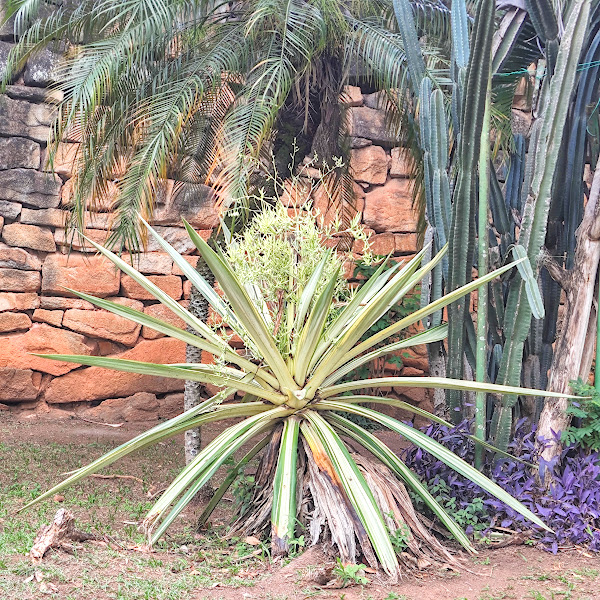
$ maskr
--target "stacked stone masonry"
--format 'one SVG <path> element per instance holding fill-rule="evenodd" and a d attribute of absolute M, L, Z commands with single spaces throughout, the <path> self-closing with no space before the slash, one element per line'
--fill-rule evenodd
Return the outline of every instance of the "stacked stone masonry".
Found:
<path fill-rule="evenodd" d="M 55 416 L 75 413 L 90 419 L 107 421 L 142 420 L 170 417 L 181 411 L 183 382 L 156 377 L 114 372 L 41 358 L 34 354 L 75 354 L 113 356 L 162 363 L 184 362 L 184 344 L 96 307 L 70 293 L 69 288 L 112 300 L 181 325 L 175 317 L 129 277 L 121 273 L 80 239 L 69 240 L 64 228 L 78 148 L 77 140 L 60 145 L 52 172 L 47 163 L 47 146 L 57 93 L 47 89 L 59 57 L 49 50 L 30 60 L 0 99 L 0 408 Z M 379 110 L 377 94 L 362 95 L 360 88 L 350 87 L 341 101 L 346 104 L 352 146 L 349 166 L 354 177 L 357 208 L 362 212 L 364 226 L 371 232 L 372 251 L 380 255 L 411 256 L 417 244 L 417 217 L 412 208 L 412 192 L 405 158 L 386 129 L 384 110 Z M 209 188 L 192 198 L 173 194 L 173 181 L 157 201 L 154 223 L 158 231 L 194 265 L 198 257 L 180 222 L 183 216 L 207 239 L 219 220 Z M 147 252 L 133 263 L 166 293 L 185 306 L 191 287 L 169 257 L 151 242 Z M 87 236 L 103 244 L 111 224 L 110 197 L 98 201 L 97 210 L 86 212 Z M 422 374 L 427 365 L 425 347 L 419 347 L 403 360 L 405 374 Z M 3 69 L 12 38 L 10 27 L 0 28 L 0 73 Z M 402 395 L 420 404 L 428 404 L 428 394 L 417 389 L 402 391 Z M 313 194 L 314 205 L 324 218 L 333 218 L 326 199 Z M 348 277 L 353 277 L 353 262 L 363 250 L 357 242 L 348 257 Z M 388 364 L 382 366 L 399 373 L 397 367 Z M 301 204 L 288 197 L 290 207 Z M 308 190 L 314 188 L 307 178 Z"/>

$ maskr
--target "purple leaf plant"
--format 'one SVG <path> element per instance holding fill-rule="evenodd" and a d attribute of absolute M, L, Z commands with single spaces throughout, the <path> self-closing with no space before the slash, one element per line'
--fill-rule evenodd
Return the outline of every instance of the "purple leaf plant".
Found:
<path fill-rule="evenodd" d="M 536 446 L 536 432 L 523 421 L 517 423 L 517 433 L 509 448 L 510 453 L 529 463 L 539 464 L 539 473 L 543 478 L 546 468 L 552 472 L 552 483 L 547 490 L 531 467 L 513 459 L 503 457 L 498 458 L 488 453 L 484 470 L 495 482 L 540 516 L 554 531 L 550 533 L 534 526 L 500 501 L 490 496 L 475 484 L 457 474 L 442 462 L 420 449 L 411 447 L 404 451 L 404 461 L 426 483 L 434 496 L 455 515 L 457 522 L 464 527 L 468 534 L 485 531 L 498 526 L 516 531 L 532 531 L 532 536 L 544 549 L 555 553 L 562 547 L 580 546 L 595 552 L 600 551 L 600 456 L 596 453 L 586 452 L 575 446 L 564 447 L 560 461 L 550 464 L 540 459 L 539 450 Z M 433 424 L 424 429 L 425 433 L 447 447 L 469 463 L 473 463 L 474 443 L 465 436 L 470 430 L 470 422 L 464 422 L 453 428 Z"/>

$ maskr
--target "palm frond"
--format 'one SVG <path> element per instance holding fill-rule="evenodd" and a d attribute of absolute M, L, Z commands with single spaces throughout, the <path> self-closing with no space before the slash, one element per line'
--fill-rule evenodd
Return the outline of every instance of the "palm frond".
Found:
<path fill-rule="evenodd" d="M 192 462 L 187 465 L 173 481 L 154 506 L 144 521 L 144 526 L 154 541 L 158 540 L 173 521 L 189 503 L 200 489 L 212 476 L 221 465 L 239 448 L 245 443 L 272 428 L 283 418 L 289 415 L 292 411 L 288 409 L 281 408 L 250 417 L 227 429 L 203 449 Z"/>
<path fill-rule="evenodd" d="M 327 420 L 342 433 L 350 437 L 371 452 L 385 464 L 417 494 L 418 494 L 429 508 L 467 551 L 472 554 L 476 553 L 470 541 L 463 531 L 431 494 L 427 488 L 409 468 L 383 442 L 360 426 L 340 415 L 333 412 L 326 416 Z"/>
<path fill-rule="evenodd" d="M 257 3 L 245 26 L 246 37 L 255 45 L 255 50 L 260 53 L 261 59 L 249 72 L 245 83 L 232 109 L 224 120 L 219 137 L 219 153 L 212 169 L 221 170 L 214 184 L 224 205 L 228 206 L 236 200 L 244 201 L 248 195 L 248 186 L 257 162 L 248 159 L 257 159 L 264 144 L 269 138 L 278 112 L 292 89 L 295 79 L 303 74 L 309 66 L 313 56 L 322 49 L 325 41 L 322 18 L 312 5 L 296 0 L 281 0 L 273 2 L 264 1 Z M 260 24 L 266 20 L 270 22 L 272 28 L 266 38 Z"/>
<path fill-rule="evenodd" d="M 164 422 L 124 443 L 85 466 L 77 470 L 66 479 L 57 485 L 53 487 L 19 509 L 25 510 L 34 504 L 41 502 L 88 476 L 102 469 L 123 457 L 131 453 L 172 437 L 194 427 L 212 422 L 231 418 L 255 415 L 268 410 L 267 406 L 260 402 L 251 402 L 239 404 L 229 404 L 225 406 L 219 406 L 223 399 L 232 394 L 236 390 L 226 389 L 218 394 L 203 402 L 192 409 Z"/>
<path fill-rule="evenodd" d="M 427 451 L 459 473 L 480 486 L 481 488 L 513 508 L 532 522 L 546 530 L 551 530 L 540 519 L 496 484 L 490 480 L 473 467 L 451 452 L 437 442 L 421 432 L 408 425 L 368 408 L 351 404 L 347 411 L 365 417 L 379 423 L 403 436 L 411 442 Z"/>

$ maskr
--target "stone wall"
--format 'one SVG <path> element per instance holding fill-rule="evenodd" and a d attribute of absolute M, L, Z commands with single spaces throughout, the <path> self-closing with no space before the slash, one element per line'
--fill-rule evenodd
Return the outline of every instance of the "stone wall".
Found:
<path fill-rule="evenodd" d="M 57 94 L 45 88 L 52 80 L 52 69 L 57 57 L 49 51 L 29 62 L 0 100 L 0 408 L 55 415 L 74 412 L 93 420 L 117 421 L 169 417 L 181 410 L 183 382 L 52 361 L 32 354 L 56 353 L 113 356 L 161 363 L 184 362 L 184 345 L 78 299 L 65 288 L 72 288 L 116 301 L 161 318 L 173 319 L 170 314 L 129 277 L 115 271 L 111 264 L 76 239 L 69 253 L 64 226 L 77 143 L 61 144 L 52 173 L 46 168 L 47 144 Z M 385 130 L 385 113 L 377 108 L 377 94 L 362 95 L 359 88 L 349 88 L 347 96 L 349 127 L 352 138 L 351 167 L 356 183 L 357 208 L 363 213 L 364 224 L 372 233 L 372 251 L 377 254 L 411 255 L 416 250 L 416 218 L 411 206 L 410 183 L 401 153 Z M 154 223 L 158 231 L 194 264 L 193 248 L 180 222 L 185 215 L 206 239 L 219 221 L 208 188 L 193 200 L 173 195 L 171 184 L 158 202 Z M 191 288 L 169 257 L 151 244 L 136 266 L 170 296 L 185 305 Z M 99 204 L 99 211 L 86 213 L 87 235 L 102 244 L 110 225 L 110 198 Z M 418 348 L 404 362 L 404 374 L 421 374 L 426 367 L 425 348 Z M 0 30 L 0 71 L 10 45 L 10 31 Z M 418 403 L 428 402 L 422 389 L 402 392 Z M 315 204 L 325 217 L 332 215 L 325 198 L 315 197 Z M 355 245 L 351 258 L 356 258 L 362 249 Z M 383 369 L 399 372 L 393 365 L 381 365 Z M 348 276 L 353 271 L 349 260 Z"/>

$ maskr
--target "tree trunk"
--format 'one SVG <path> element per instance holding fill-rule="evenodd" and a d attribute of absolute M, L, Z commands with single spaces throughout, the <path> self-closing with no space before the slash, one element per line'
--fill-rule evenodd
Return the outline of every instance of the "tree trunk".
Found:
<path fill-rule="evenodd" d="M 577 232 L 577 242 L 573 268 L 569 271 L 564 271 L 551 262 L 547 266 L 551 276 L 561 284 L 566 294 L 565 314 L 560 334 L 556 344 L 550 375 L 548 391 L 569 393 L 569 382 L 580 376 L 584 363 L 589 364 L 589 360 L 584 360 L 589 353 L 586 347 L 586 338 L 592 343 L 588 335 L 588 329 L 592 312 L 596 277 L 600 255 L 600 158 L 595 170 L 589 199 L 586 206 L 582 222 Z M 554 439 L 554 434 L 565 430 L 569 425 L 570 417 L 566 412 L 567 398 L 547 398 L 540 417 L 538 435 L 549 440 L 549 445 L 543 450 L 542 457 L 546 460 L 551 460 L 560 453 L 560 443 Z"/>
<path fill-rule="evenodd" d="M 597 330 L 597 301 L 594 301 L 590 313 L 588 327 L 579 374 L 579 378 L 584 381 L 588 380 L 593 362 L 595 357 Z M 598 284 L 597 282 L 594 292 L 594 298 L 598 299 Z M 596 372 L 599 373 L 596 366 Z"/>
<path fill-rule="evenodd" d="M 201 448 L 201 436 L 200 427 L 185 431 L 185 441 L 184 443 L 186 464 L 189 464 L 198 454 Z M 191 409 L 198 405 L 201 401 L 204 388 L 203 383 L 186 380 L 184 390 L 184 410 L 186 411 Z M 192 285 L 188 311 L 201 320 L 206 321 L 208 317 L 208 302 L 204 296 Z M 186 345 L 186 363 L 201 363 L 202 357 L 202 351 L 194 346 Z M 215 282 L 212 273 L 202 258 L 200 258 L 196 267 L 197 272 L 212 285 Z M 195 332 L 188 325 L 187 330 L 193 334 Z"/>
<path fill-rule="evenodd" d="M 428 344 L 429 374 L 432 377 L 446 377 L 446 355 L 443 343 L 437 342 L 436 343 Z M 433 389 L 433 406 L 435 415 L 445 419 L 449 418 L 445 392 L 442 388 Z"/>

